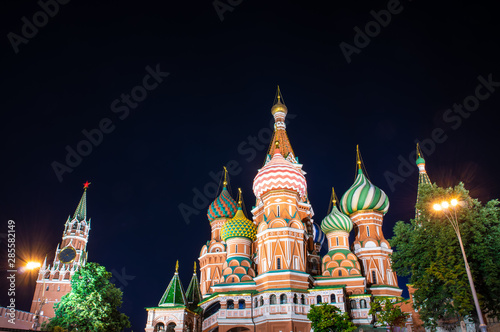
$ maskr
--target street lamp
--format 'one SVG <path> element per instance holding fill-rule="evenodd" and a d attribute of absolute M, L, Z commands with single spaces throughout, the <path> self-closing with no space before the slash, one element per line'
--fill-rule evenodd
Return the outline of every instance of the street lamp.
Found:
<path fill-rule="evenodd" d="M 452 226 L 458 238 L 463 257 L 468 278 L 470 286 L 479 320 L 480 324 L 480 328 L 481 332 L 486 332 L 487 330 L 486 324 L 484 322 L 480 306 L 478 300 L 473 280 L 470 269 L 464 249 L 462 241 L 458 222 L 457 213 L 457 208 L 460 203 L 457 199 L 454 198 L 449 201 L 443 201 L 440 203 L 435 203 L 433 206 L 434 210 L 441 212 L 442 211 Z"/>

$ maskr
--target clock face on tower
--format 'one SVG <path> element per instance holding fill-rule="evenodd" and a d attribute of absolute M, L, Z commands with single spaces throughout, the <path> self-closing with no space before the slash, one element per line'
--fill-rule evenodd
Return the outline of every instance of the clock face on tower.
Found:
<path fill-rule="evenodd" d="M 59 259 L 62 263 L 67 264 L 73 262 L 76 256 L 76 250 L 72 247 L 68 246 L 61 250 L 59 254 Z"/>

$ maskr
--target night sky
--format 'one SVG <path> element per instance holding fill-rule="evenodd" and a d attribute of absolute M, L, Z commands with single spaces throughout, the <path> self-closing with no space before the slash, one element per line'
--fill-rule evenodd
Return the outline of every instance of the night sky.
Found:
<path fill-rule="evenodd" d="M 123 311 L 130 316 L 134 331 L 142 330 L 147 322 L 144 307 L 156 306 L 173 274 L 177 258 L 183 283 L 186 288 L 202 246 L 211 236 L 205 209 L 214 197 L 204 198 L 219 185 L 218 174 L 224 165 L 232 164 L 231 189 L 234 197 L 241 186 L 248 214 L 255 202 L 251 182 L 265 159 L 272 119 L 270 111 L 278 83 L 289 111 L 287 130 L 292 146 L 307 174 L 309 197 L 319 224 L 327 212 L 332 185 L 340 197 L 354 182 L 356 143 L 359 147 L 371 181 L 387 193 L 392 204 L 384 221 L 384 235 L 390 239 L 395 222 L 413 217 L 418 175 L 414 160 L 415 142 L 420 139 L 431 180 L 445 187 L 463 181 L 473 197 L 486 201 L 500 196 L 498 144 L 500 136 L 496 114 L 500 105 L 499 25 L 498 12 L 488 0 L 475 2 L 403 0 L 327 2 L 219 0 L 213 1 L 64 1 L 47 9 L 52 15 L 39 14 L 42 8 L 35 0 L 1 3 L 1 118 L 2 185 L 0 190 L 1 256 L 6 257 L 5 235 L 9 218 L 16 222 L 18 265 L 29 259 L 42 260 L 45 255 L 52 261 L 68 215 L 73 214 L 87 180 L 92 183 L 88 191 L 88 215 L 93 219 L 88 246 L 89 260 L 98 262 L 114 273 L 116 285 L 123 289 Z M 30 310 L 35 275 L 18 275 L 17 309 Z M 2 277 L 1 305 L 6 306 L 6 283 Z M 86 156 L 67 158 L 68 152 L 79 150 Z M 181 206 L 193 212 L 188 218 L 181 213 Z M 85 136 L 93 134 L 94 145 Z M 400 287 L 405 288 L 406 280 L 400 279 Z M 39 27 L 29 28 L 35 19 Z"/>

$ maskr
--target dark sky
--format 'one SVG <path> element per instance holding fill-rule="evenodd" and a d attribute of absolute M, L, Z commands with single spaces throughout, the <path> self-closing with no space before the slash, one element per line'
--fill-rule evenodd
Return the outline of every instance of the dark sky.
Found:
<path fill-rule="evenodd" d="M 93 219 L 88 248 L 89 258 L 114 272 L 116 284 L 124 289 L 124 312 L 130 316 L 135 331 L 143 329 L 146 321 L 145 307 L 156 305 L 172 276 L 176 259 L 180 259 L 180 274 L 186 287 L 190 279 L 193 262 L 211 235 L 203 198 L 193 207 L 194 192 L 212 188 L 210 172 L 218 173 L 230 160 L 238 166 L 230 181 L 233 194 L 241 186 L 248 211 L 254 204 L 251 182 L 264 161 L 271 117 L 270 110 L 278 83 L 289 110 L 288 133 L 293 147 L 307 174 L 309 196 L 319 223 L 326 214 L 332 185 L 340 197 L 354 181 L 355 147 L 359 144 L 369 178 L 389 195 L 391 207 L 384 221 L 384 234 L 390 239 L 395 221 L 412 218 L 416 193 L 417 173 L 411 156 L 416 140 L 422 140 L 430 178 L 445 187 L 463 181 L 473 196 L 483 201 L 499 197 L 498 152 L 499 133 L 496 113 L 500 105 L 499 25 L 498 12 L 490 2 L 402 0 L 399 4 L 394 1 L 219 1 L 220 6 L 231 6 L 220 18 L 211 1 L 68 1 L 51 17 L 40 15 L 41 5 L 34 1 L 3 1 L 0 12 L 2 52 L 0 87 L 2 174 L 0 205 L 1 233 L 5 235 L 7 219 L 16 221 L 18 260 L 52 258 L 68 215 L 74 212 L 86 180 L 93 182 L 88 191 L 88 215 Z M 97 144 L 58 179 L 53 167 L 54 163 L 66 164 L 67 149 L 89 148 L 84 132 L 93 132 L 101 126 L 108 131 Z M 35 276 L 18 275 L 17 308 L 29 311 Z M 185 219 L 179 210 L 182 203 L 200 212 Z M 150 90 L 142 88 L 145 75 L 156 70 L 163 74 L 145 81 Z M 258 151 L 250 146 L 251 137 L 257 137 L 257 142 L 266 147 Z M 119 100 L 132 92 L 140 102 Z M 2 280 L 1 305 L 6 305 L 5 284 Z M 39 31 L 28 29 L 35 15 Z M 340 45 L 350 52 L 349 64 Z M 382 27 L 375 22 L 374 14 L 384 21 Z M 368 28 L 371 38 L 358 34 Z M 410 170 L 401 162 L 410 159 Z"/>

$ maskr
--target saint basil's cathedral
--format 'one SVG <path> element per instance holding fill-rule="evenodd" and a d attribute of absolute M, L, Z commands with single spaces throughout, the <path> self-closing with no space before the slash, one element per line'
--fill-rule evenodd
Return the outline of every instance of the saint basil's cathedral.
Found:
<path fill-rule="evenodd" d="M 197 278 L 196 264 L 190 284 L 185 292 L 178 275 L 178 267 L 157 307 L 146 308 L 148 316 L 145 331 L 220 331 L 281 331 L 308 332 L 312 328 L 307 316 L 312 304 L 329 303 L 350 314 L 353 323 L 359 326 L 373 324 L 374 318 L 369 313 L 370 303 L 377 297 L 401 298 L 402 290 L 398 285 L 396 273 L 392 271 L 390 257 L 392 250 L 382 231 L 383 219 L 389 208 L 389 199 L 381 189 L 372 184 L 365 174 L 359 151 L 357 150 L 357 175 L 353 184 L 338 202 L 333 191 L 331 212 L 318 223 L 313 220 L 314 213 L 307 194 L 307 183 L 304 170 L 293 150 L 287 135 L 285 120 L 288 111 L 278 87 L 277 97 L 271 111 L 275 121 L 274 131 L 264 165 L 257 173 L 253 182 L 253 192 L 257 200 L 248 217 L 242 205 L 241 189 L 236 200 L 227 190 L 227 170 L 225 174 L 222 191 L 209 207 L 207 215 L 211 228 L 211 239 L 201 248 L 199 260 L 201 279 Z M 419 153 L 419 183 L 430 183 L 425 168 L 425 163 Z M 326 240 L 328 251 L 322 258 L 319 251 Z M 349 234 L 353 229 L 355 233 L 354 243 L 349 244 Z"/>

